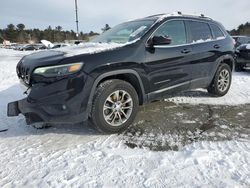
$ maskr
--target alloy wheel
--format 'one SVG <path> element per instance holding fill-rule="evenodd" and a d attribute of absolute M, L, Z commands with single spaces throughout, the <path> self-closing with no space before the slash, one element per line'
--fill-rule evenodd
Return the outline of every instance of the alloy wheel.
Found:
<path fill-rule="evenodd" d="M 103 108 L 103 115 L 105 120 L 109 125 L 114 126 L 120 126 L 126 122 L 130 117 L 132 113 L 133 107 L 133 102 L 132 98 L 129 93 L 123 90 L 117 90 L 109 95 L 107 99 L 105 100 Z"/>
<path fill-rule="evenodd" d="M 218 82 L 218 88 L 220 92 L 224 92 L 228 89 L 230 82 L 230 74 L 228 70 L 224 69 L 220 72 Z"/>

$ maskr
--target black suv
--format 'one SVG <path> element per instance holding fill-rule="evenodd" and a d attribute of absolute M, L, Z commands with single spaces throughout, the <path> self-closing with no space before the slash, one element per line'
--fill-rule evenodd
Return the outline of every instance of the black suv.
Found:
<path fill-rule="evenodd" d="M 168 14 L 156 15 L 128 22 L 121 24 L 102 34 L 89 43 L 77 46 L 35 53 L 22 58 L 17 66 L 17 74 L 21 81 L 27 88 L 27 98 L 8 104 L 8 116 L 16 116 L 21 113 L 26 117 L 27 124 L 42 123 L 77 123 L 89 119 L 96 128 L 100 131 L 111 133 L 122 131 L 132 123 L 137 113 L 139 105 L 156 100 L 177 92 L 197 88 L 205 88 L 215 96 L 223 96 L 228 92 L 231 82 L 231 74 L 234 64 L 234 48 L 233 41 L 222 25 L 215 21 L 202 15 L 198 16 L 185 15 L 179 14 Z"/>
<path fill-rule="evenodd" d="M 233 36 L 234 41 L 235 39 L 236 54 L 235 71 L 239 72 L 245 70 L 243 69 L 250 66 L 250 37 L 246 36 Z"/>
<path fill-rule="evenodd" d="M 243 44 L 250 44 L 250 37 L 246 36 L 232 36 L 232 38 L 233 38 L 235 42 L 235 46 L 236 48 Z"/>

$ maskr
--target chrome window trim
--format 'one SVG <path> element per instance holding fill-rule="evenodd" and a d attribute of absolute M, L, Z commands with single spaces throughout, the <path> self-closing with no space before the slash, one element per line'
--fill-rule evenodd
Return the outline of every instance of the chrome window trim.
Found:
<path fill-rule="evenodd" d="M 151 92 L 150 94 L 158 94 L 166 91 L 180 87 L 188 84 L 192 84 L 193 82 L 202 81 L 204 78 L 198 78 L 191 80 L 182 82 L 178 84 L 177 84 L 167 87 Z M 205 78 L 209 78 L 210 77 L 205 77 Z"/>
<path fill-rule="evenodd" d="M 151 92 L 151 94 L 158 94 L 172 89 L 185 85 L 190 84 L 190 81 L 186 81 L 181 83 L 168 87 L 158 90 Z"/>

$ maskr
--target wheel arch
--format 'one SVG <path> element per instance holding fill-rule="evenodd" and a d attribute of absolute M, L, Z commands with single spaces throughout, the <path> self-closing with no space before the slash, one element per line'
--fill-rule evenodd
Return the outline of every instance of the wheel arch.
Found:
<path fill-rule="evenodd" d="M 147 97 L 145 93 L 144 86 L 140 76 L 139 75 L 135 70 L 129 69 L 122 69 L 124 70 L 120 70 L 112 71 L 102 74 L 96 78 L 93 85 L 91 89 L 90 95 L 88 101 L 88 103 L 87 112 L 89 116 L 91 110 L 93 99 L 95 92 L 96 89 L 99 85 L 101 83 L 104 81 L 112 79 L 118 79 L 123 80 L 131 84 L 135 89 L 138 95 L 139 100 L 139 104 L 141 105 L 147 101 Z"/>
<path fill-rule="evenodd" d="M 217 70 L 219 66 L 223 63 L 228 64 L 230 67 L 232 72 L 234 70 L 235 62 L 235 60 L 233 56 L 229 55 L 225 55 L 221 57 L 218 59 L 218 63 L 219 62 L 217 69 L 215 70 Z"/>

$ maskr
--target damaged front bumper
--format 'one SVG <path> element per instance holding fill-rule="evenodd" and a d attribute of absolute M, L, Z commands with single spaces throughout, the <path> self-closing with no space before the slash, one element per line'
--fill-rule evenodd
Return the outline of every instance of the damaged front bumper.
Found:
<path fill-rule="evenodd" d="M 55 105 L 41 104 L 33 104 L 28 102 L 27 98 L 18 101 L 12 102 L 8 104 L 7 115 L 8 117 L 12 117 L 17 116 L 20 114 L 22 114 L 25 116 L 27 124 L 40 123 L 38 122 L 47 123 L 77 123 L 81 122 L 87 119 L 87 116 L 84 110 L 83 112 L 77 114 L 70 112 L 67 110 L 66 105 L 54 104 Z"/>
<path fill-rule="evenodd" d="M 87 76 L 83 74 L 76 77 L 64 79 L 48 84 L 37 84 L 33 86 L 29 91 L 28 97 L 18 101 L 12 102 L 8 104 L 7 115 L 10 117 L 17 116 L 22 113 L 26 118 L 27 124 L 40 123 L 64 123 L 69 124 L 82 122 L 88 118 L 87 108 L 88 106 L 88 100 L 90 89 L 85 83 Z M 88 77 L 89 80 L 93 78 Z"/>

